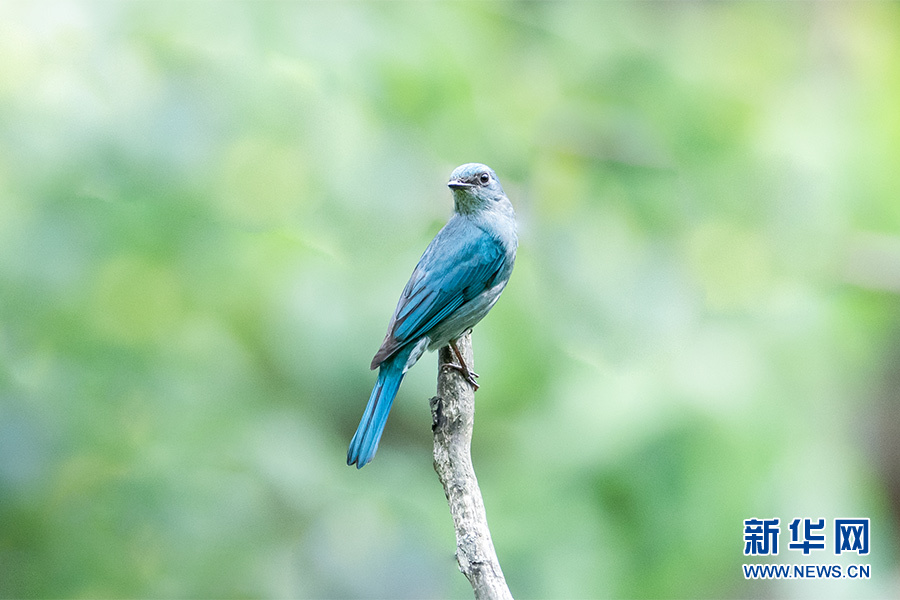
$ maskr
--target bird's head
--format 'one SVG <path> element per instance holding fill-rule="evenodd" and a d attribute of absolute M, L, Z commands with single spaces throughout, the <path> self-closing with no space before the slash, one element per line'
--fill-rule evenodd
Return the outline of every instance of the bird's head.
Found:
<path fill-rule="evenodd" d="M 490 167 L 477 163 L 469 163 L 457 167 L 451 175 L 448 185 L 453 192 L 456 209 L 458 213 L 468 213 L 484 209 L 491 209 L 493 204 L 507 198 L 495 173 Z"/>

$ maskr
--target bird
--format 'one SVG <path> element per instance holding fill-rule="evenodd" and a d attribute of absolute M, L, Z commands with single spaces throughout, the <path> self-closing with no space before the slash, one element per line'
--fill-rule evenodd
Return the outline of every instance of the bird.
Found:
<path fill-rule="evenodd" d="M 347 463 L 360 469 L 371 461 L 375 454 L 392 405 L 404 375 L 424 353 L 449 345 L 459 363 L 446 365 L 457 370 L 477 390 L 476 374 L 468 368 L 455 342 L 481 320 L 495 304 L 508 282 L 514 265 L 518 243 L 515 212 L 494 171 L 482 163 L 466 163 L 453 171 L 447 184 L 453 194 L 454 208 L 452 216 L 425 249 L 400 297 L 383 341 L 369 368 L 378 370 L 378 376 L 358 427 L 349 445 Z"/>

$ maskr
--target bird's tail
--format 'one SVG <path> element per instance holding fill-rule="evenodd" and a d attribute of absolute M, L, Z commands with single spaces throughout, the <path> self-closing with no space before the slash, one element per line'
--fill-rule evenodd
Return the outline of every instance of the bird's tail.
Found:
<path fill-rule="evenodd" d="M 357 468 L 361 468 L 371 461 L 375 454 L 387 420 L 392 404 L 404 375 L 404 368 L 410 353 L 407 349 L 398 353 L 381 364 L 378 377 L 359 425 L 350 443 L 347 458 L 347 465 L 357 464 Z"/>

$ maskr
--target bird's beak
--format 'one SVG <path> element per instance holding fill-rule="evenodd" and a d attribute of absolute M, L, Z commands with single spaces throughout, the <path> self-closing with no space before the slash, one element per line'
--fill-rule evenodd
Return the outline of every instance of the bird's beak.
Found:
<path fill-rule="evenodd" d="M 464 188 L 473 187 L 473 184 L 460 180 L 450 180 L 447 185 L 452 189 L 460 189 Z"/>

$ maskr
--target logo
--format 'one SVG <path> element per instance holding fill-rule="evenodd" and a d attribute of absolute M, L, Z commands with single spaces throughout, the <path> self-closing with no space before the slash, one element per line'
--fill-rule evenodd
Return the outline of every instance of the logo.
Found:
<path fill-rule="evenodd" d="M 870 518 L 835 518 L 833 529 L 828 530 L 826 518 L 794 518 L 786 528 L 791 538 L 787 544 L 787 551 L 809 556 L 817 552 L 825 552 L 828 547 L 832 548 L 834 555 L 844 555 L 867 556 L 870 551 Z M 744 579 L 870 579 L 871 564 L 743 564 Z M 743 520 L 744 556 L 779 556 L 780 518 L 752 518 Z"/>

